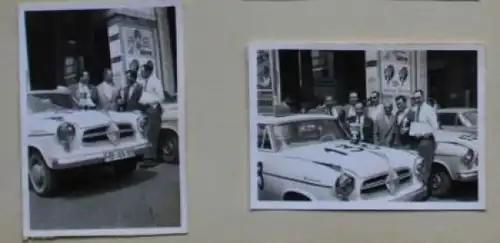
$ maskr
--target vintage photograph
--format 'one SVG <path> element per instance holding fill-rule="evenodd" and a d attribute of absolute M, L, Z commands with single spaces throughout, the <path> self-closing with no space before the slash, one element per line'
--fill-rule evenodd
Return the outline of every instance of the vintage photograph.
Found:
<path fill-rule="evenodd" d="M 20 91 L 23 204 L 25 237 L 154 235 L 187 233 L 187 221 L 184 150 L 183 99 L 183 27 L 180 1 L 165 0 L 131 3 L 23 3 L 19 8 L 20 56 Z"/>
<path fill-rule="evenodd" d="M 254 43 L 249 46 L 250 83 L 251 209 L 352 210 L 485 210 L 484 149 L 483 89 L 484 55 L 480 45 L 428 45 L 265 43 Z"/>

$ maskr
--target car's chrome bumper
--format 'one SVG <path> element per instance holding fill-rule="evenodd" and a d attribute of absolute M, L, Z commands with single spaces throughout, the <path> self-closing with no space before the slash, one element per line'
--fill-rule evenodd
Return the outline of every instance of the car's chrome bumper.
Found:
<path fill-rule="evenodd" d="M 409 201 L 417 201 L 423 198 L 424 198 L 427 193 L 427 190 L 425 186 L 423 184 L 422 186 L 415 190 L 405 194 L 397 197 L 391 200 L 392 201 L 398 202 Z"/>
<path fill-rule="evenodd" d="M 52 169 L 67 169 L 98 164 L 111 163 L 116 162 L 114 161 L 105 162 L 105 153 L 110 152 L 121 150 L 133 150 L 135 155 L 130 158 L 134 158 L 142 157 L 149 146 L 149 143 L 141 143 L 139 144 L 109 148 L 107 148 L 99 151 L 88 153 L 73 155 L 64 156 L 53 158 L 52 163 Z"/>
<path fill-rule="evenodd" d="M 458 172 L 456 175 L 456 180 L 459 181 L 466 182 L 477 181 L 478 177 L 478 173 L 477 168 L 474 168 L 474 169 L 463 171 Z"/>

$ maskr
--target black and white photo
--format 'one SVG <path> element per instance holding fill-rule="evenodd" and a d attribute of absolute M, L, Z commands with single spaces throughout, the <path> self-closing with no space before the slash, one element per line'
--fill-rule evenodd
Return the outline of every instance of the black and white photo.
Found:
<path fill-rule="evenodd" d="M 250 92 L 251 209 L 340 210 L 485 210 L 485 205 L 483 77 L 484 73 L 484 51 L 480 45 L 470 44 L 411 44 L 373 44 L 279 43 L 253 43 L 248 47 Z"/>
<path fill-rule="evenodd" d="M 26 3 L 19 6 L 20 57 L 20 93 L 23 203 L 23 225 L 25 237 L 157 235 L 187 233 L 186 187 L 185 182 L 183 104 L 184 86 L 182 10 L 180 0 L 114 3 Z"/>

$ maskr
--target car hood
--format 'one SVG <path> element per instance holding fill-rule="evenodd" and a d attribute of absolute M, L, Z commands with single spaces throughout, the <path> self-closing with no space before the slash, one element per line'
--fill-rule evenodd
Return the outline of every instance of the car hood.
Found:
<path fill-rule="evenodd" d="M 350 171 L 361 177 L 366 177 L 383 172 L 387 172 L 390 168 L 401 167 L 408 167 L 412 168 L 414 160 L 417 156 L 407 152 L 390 148 L 364 144 L 353 145 L 347 141 L 336 141 L 309 145 L 293 148 L 289 148 L 282 152 L 284 156 L 293 159 L 308 160 L 316 163 L 325 164 L 332 166 L 337 166 Z M 341 146 L 347 146 L 356 147 L 348 149 Z M 373 148 L 363 148 L 367 145 Z"/>
<path fill-rule="evenodd" d="M 162 119 L 164 120 L 167 119 L 176 119 L 178 115 L 178 104 L 176 103 L 163 103 L 162 106 L 163 111 L 162 115 Z"/>
<path fill-rule="evenodd" d="M 449 131 L 439 130 L 434 132 L 434 135 L 437 142 L 440 143 L 461 144 L 459 145 L 465 146 L 474 150 L 477 151 L 478 147 L 478 140 L 477 135 L 469 133 L 463 132 L 457 132 Z"/>
<path fill-rule="evenodd" d="M 112 120 L 111 116 L 111 112 L 107 112 L 91 110 L 62 110 L 57 112 L 51 111 L 53 112 L 44 112 L 33 115 L 35 118 L 69 122 L 76 125 L 81 128 L 91 127 L 92 126 L 103 125 L 108 123 Z"/>

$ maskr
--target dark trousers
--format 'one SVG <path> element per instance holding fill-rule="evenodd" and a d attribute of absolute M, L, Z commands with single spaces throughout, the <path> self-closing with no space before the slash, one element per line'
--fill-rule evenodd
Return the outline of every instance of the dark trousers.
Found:
<path fill-rule="evenodd" d="M 426 138 L 424 139 L 420 139 L 418 142 L 416 149 L 417 150 L 419 155 L 423 158 L 423 179 L 424 183 L 427 187 L 427 197 L 431 196 L 432 185 L 430 180 L 431 170 L 432 164 L 434 160 L 435 150 L 435 143 L 434 139 L 430 138 Z"/>
<path fill-rule="evenodd" d="M 156 108 L 149 107 L 144 112 L 147 117 L 148 121 L 148 125 L 146 127 L 146 135 L 150 145 L 145 154 L 146 159 L 158 160 L 157 156 L 159 149 L 159 138 L 161 127 L 161 119 L 162 111 L 160 105 L 157 105 Z"/>

